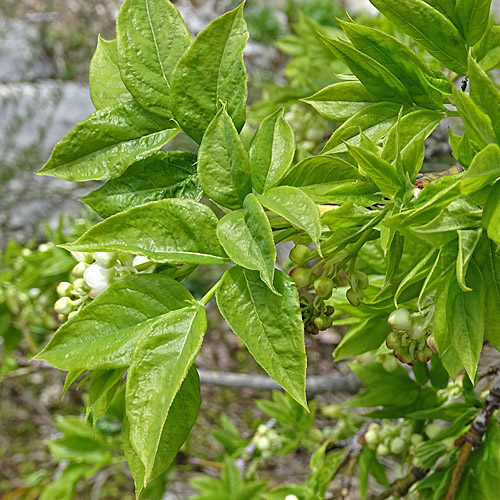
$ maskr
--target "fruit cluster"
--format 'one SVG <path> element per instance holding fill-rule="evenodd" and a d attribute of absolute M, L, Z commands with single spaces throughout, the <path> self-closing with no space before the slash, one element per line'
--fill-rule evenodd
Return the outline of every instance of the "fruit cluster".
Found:
<path fill-rule="evenodd" d="M 431 335 L 432 331 L 432 314 L 423 315 L 416 313 L 411 315 L 407 309 L 399 308 L 392 312 L 388 318 L 388 322 L 393 331 L 387 336 L 386 343 L 387 347 L 393 351 L 394 355 L 402 362 L 412 366 L 419 362 L 428 362 L 431 358 L 435 348 L 435 344 Z"/>
<path fill-rule="evenodd" d="M 315 334 L 332 326 L 333 320 L 332 316 L 335 311 L 334 306 L 324 304 L 331 296 L 334 288 L 350 286 L 346 293 L 346 297 L 352 305 L 359 306 L 364 297 L 364 291 L 369 285 L 368 275 L 357 270 L 350 273 L 334 264 L 320 260 L 311 267 L 307 267 L 307 263 L 311 260 L 313 254 L 306 245 L 297 245 L 291 250 L 289 258 L 296 266 L 289 272 L 297 287 L 306 289 L 300 291 L 302 315 L 306 333 Z"/>
<path fill-rule="evenodd" d="M 262 458 L 266 460 L 270 458 L 275 452 L 281 449 L 283 444 L 282 440 L 277 432 L 263 424 L 259 425 L 255 434 L 252 440 L 255 444 L 257 450 L 259 450 Z"/>
<path fill-rule="evenodd" d="M 126 254 L 118 254 L 114 252 L 98 252 L 92 253 L 70 252 L 77 263 L 72 270 L 73 282 L 64 281 L 59 283 L 56 290 L 60 298 L 54 303 L 54 309 L 58 314 L 59 321 L 64 322 L 78 313 L 91 299 L 95 299 L 106 290 L 117 280 L 125 276 L 142 272 L 150 273 L 154 271 L 156 265 L 145 257 Z"/>

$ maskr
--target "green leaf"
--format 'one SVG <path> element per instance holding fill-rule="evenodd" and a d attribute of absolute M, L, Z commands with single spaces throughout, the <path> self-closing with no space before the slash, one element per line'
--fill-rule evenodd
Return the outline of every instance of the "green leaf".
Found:
<path fill-rule="evenodd" d="M 440 12 L 421 0 L 370 0 L 375 7 L 416 41 L 426 48 L 431 54 L 448 68 L 459 74 L 465 74 L 467 70 L 467 53 L 465 41 L 456 27 Z"/>
<path fill-rule="evenodd" d="M 123 425 L 123 437 L 125 454 L 135 482 L 136 494 L 139 498 L 141 491 L 146 483 L 152 480 L 167 470 L 187 438 L 197 419 L 201 403 L 199 375 L 193 365 L 188 373 L 173 401 L 162 429 L 154 460 L 154 464 L 148 478 L 143 464 L 130 441 L 130 427 L 126 416 Z"/>
<path fill-rule="evenodd" d="M 106 218 L 133 207 L 143 205 L 149 202 L 168 198 L 201 199 L 203 193 L 198 181 L 196 162 L 197 162 L 197 154 L 186 152 L 160 152 L 130 166 L 121 177 L 108 181 L 105 185 L 89 194 L 80 200 L 85 203 L 98 213 L 101 217 Z"/>
<path fill-rule="evenodd" d="M 271 290 L 274 290 L 273 284 L 274 268 L 276 257 L 276 250 L 269 220 L 255 195 L 250 194 L 245 198 L 243 210 L 234 211 L 224 216 L 219 222 L 217 229 L 217 235 L 224 249 L 233 262 L 247 269 L 259 271 L 261 278 Z"/>
<path fill-rule="evenodd" d="M 322 215 L 322 222 L 328 226 L 330 230 L 334 232 L 340 228 L 350 228 L 354 227 L 358 228 L 363 226 L 373 220 L 379 213 L 375 210 L 371 210 L 351 202 L 347 202 L 340 206 L 331 206 L 323 207 L 324 211 Z"/>
<path fill-rule="evenodd" d="M 172 81 L 172 73 L 177 63 L 191 43 L 191 37 L 188 29 L 176 7 L 169 0 L 126 0 L 120 10 L 116 25 L 119 69 L 123 80 L 132 95 L 142 106 L 150 111 L 167 117 L 171 117 L 170 104 L 170 89 Z"/>
<path fill-rule="evenodd" d="M 428 110 L 416 110 L 400 118 L 399 127 L 393 127 L 390 131 L 385 142 L 382 154 L 382 158 L 390 163 L 396 162 L 397 156 L 400 153 L 403 168 L 408 174 L 411 180 L 414 181 L 422 165 L 425 154 L 425 140 L 437 126 L 444 117 L 441 113 Z M 397 136 L 399 130 L 399 139 Z"/>
<path fill-rule="evenodd" d="M 483 226 L 487 229 L 489 238 L 499 245 L 500 243 L 500 180 L 495 183 L 495 184 L 487 199 L 486 203 L 483 210 Z"/>
<path fill-rule="evenodd" d="M 368 106 L 350 118 L 345 122 L 335 131 L 327 142 L 321 154 L 343 152 L 347 151 L 347 147 L 344 143 L 351 145 L 359 145 L 361 139 L 360 130 L 369 138 L 375 142 L 384 137 L 397 120 L 401 106 L 395 103 L 383 102 Z"/>
<path fill-rule="evenodd" d="M 332 84 L 322 89 L 310 97 L 302 100 L 312 106 L 322 115 L 329 119 L 342 122 L 348 119 L 367 106 L 373 104 L 375 100 L 362 83 L 358 81 L 348 81 Z"/>
<path fill-rule="evenodd" d="M 320 212 L 316 204 L 309 196 L 296 187 L 286 186 L 281 186 L 266 191 L 264 195 L 258 196 L 259 200 L 266 208 L 290 222 L 294 226 L 302 230 L 308 234 L 318 248 L 321 234 L 321 227 Z"/>
<path fill-rule="evenodd" d="M 456 13 L 456 0 L 425 0 L 427 3 L 445 15 L 449 19 L 458 27 L 459 26 L 458 19 Z"/>
<path fill-rule="evenodd" d="M 358 324 L 350 328 L 347 334 L 341 340 L 334 352 L 334 357 L 336 362 L 350 357 L 359 355 L 371 350 L 376 349 L 383 343 L 390 332 L 386 316 L 382 317 L 378 317 L 370 316 L 362 321 Z"/>
<path fill-rule="evenodd" d="M 467 286 L 465 282 L 465 278 L 470 260 L 481 237 L 482 229 L 476 230 L 458 230 L 458 252 L 456 270 L 457 278 L 460 288 L 465 292 L 473 290 Z"/>
<path fill-rule="evenodd" d="M 497 350 L 500 350 L 500 246 L 494 243 L 483 234 L 476 251 L 474 255 L 475 260 L 483 275 L 485 296 L 485 336 Z"/>
<path fill-rule="evenodd" d="M 492 0 L 456 0 L 456 13 L 461 29 L 461 31 L 468 45 L 471 46 L 475 45 L 484 35 L 488 26 L 490 9 Z"/>
<path fill-rule="evenodd" d="M 292 129 L 283 117 L 284 110 L 281 109 L 263 120 L 251 142 L 250 149 L 250 166 L 253 186 L 257 192 L 262 193 L 277 184 L 291 165 L 295 154 L 295 141 Z"/>
<path fill-rule="evenodd" d="M 469 134 L 471 139 L 482 149 L 489 144 L 497 142 L 491 120 L 488 115 L 483 112 L 474 102 L 469 96 L 454 87 L 453 92 L 453 99 L 456 106 Z"/>
<path fill-rule="evenodd" d="M 460 289 L 457 282 L 453 281 L 440 291 L 436 304 L 436 310 L 434 326 L 434 334 L 440 353 L 444 354 L 451 346 L 470 378 L 474 379 L 476 373 L 479 356 L 481 352 L 485 327 L 485 296 L 483 279 L 480 269 L 473 261 L 469 265 L 466 280 L 473 292 L 465 292 Z"/>
<path fill-rule="evenodd" d="M 238 7 L 214 20 L 199 34 L 189 49 L 180 60 L 172 76 L 171 97 L 172 110 L 176 119 L 184 131 L 197 142 L 201 142 L 204 132 L 216 114 L 222 101 L 226 103 L 228 113 L 231 117 L 238 131 L 243 127 L 245 120 L 247 92 L 246 83 L 247 77 L 242 55 L 249 35 L 243 17 L 243 3 Z"/>
<path fill-rule="evenodd" d="M 469 58 L 469 67 L 468 74 L 470 78 L 470 95 L 473 101 L 481 107 L 484 112 L 490 117 L 497 139 L 500 139 L 500 92 L 494 83 L 477 63 L 474 59 Z"/>
<path fill-rule="evenodd" d="M 487 30 L 485 35 L 479 44 L 474 47 L 473 54 L 484 71 L 489 71 L 497 67 L 500 62 L 500 26 L 496 25 L 491 25 Z"/>
<path fill-rule="evenodd" d="M 299 403 L 307 409 L 305 394 L 306 357 L 304 342 L 304 333 L 298 294 L 295 286 L 289 277 L 280 271 L 276 270 L 274 286 L 281 296 L 272 293 L 267 286 L 262 283 L 257 272 L 244 269 L 240 267 L 233 267 L 224 274 L 221 285 L 216 291 L 217 303 L 220 311 L 235 333 L 246 346 L 254 358 L 269 375 L 274 380 L 279 384 Z"/>
<path fill-rule="evenodd" d="M 96 50 L 90 64 L 89 75 L 90 95 L 93 103 L 97 110 L 108 107 L 114 107 L 120 103 L 132 100 L 132 96 L 122 81 L 118 64 L 117 47 L 116 40 L 108 41 L 104 40 L 99 36 Z"/>
<path fill-rule="evenodd" d="M 68 250 L 85 252 L 106 251 L 116 251 L 145 256 L 152 260 L 159 262 L 194 264 L 213 264 L 225 262 L 226 258 L 223 250 L 218 243 L 215 232 L 218 220 L 213 212 L 206 206 L 193 200 L 184 199 L 166 199 L 135 207 L 111 217 L 93 227 L 73 243 L 64 245 Z"/>
<path fill-rule="evenodd" d="M 147 480 L 152 474 L 164 427 L 171 406 L 199 351 L 207 325 L 205 310 L 201 305 L 173 311 L 150 323 L 135 345 L 127 377 L 126 394 L 126 414 L 130 428 L 129 439 L 145 468 L 145 476 Z"/>
<path fill-rule="evenodd" d="M 228 114 L 225 107 L 222 107 L 207 128 L 199 149 L 198 158 L 198 173 L 201 185 L 206 194 L 222 206 L 233 209 L 241 208 L 246 195 L 250 193 L 252 189 L 251 178 L 248 154 L 240 138 L 231 118 Z"/>
<path fill-rule="evenodd" d="M 405 187 L 405 180 L 399 178 L 394 167 L 391 164 L 375 154 L 356 146 L 348 146 L 349 152 L 355 160 L 366 173 L 369 178 L 377 185 L 382 193 L 388 197 L 393 197 L 401 189 Z"/>
<path fill-rule="evenodd" d="M 441 94 L 428 85 L 423 76 L 424 73 L 431 75 L 430 69 L 416 53 L 394 37 L 374 28 L 346 22 L 338 21 L 341 27 L 352 43 L 358 50 L 377 61 L 388 70 L 405 86 L 413 101 L 419 105 L 433 109 L 438 109 L 443 106 Z"/>
<path fill-rule="evenodd" d="M 467 195 L 471 194 L 492 183 L 500 177 L 500 147 L 496 144 L 490 144 L 475 156 L 466 172 L 461 180 L 460 187 L 462 194 Z"/>
<path fill-rule="evenodd" d="M 81 122 L 56 145 L 49 160 L 38 173 L 42 175 L 50 175 L 64 180 L 81 181 L 108 179 L 120 176 L 131 164 L 155 153 L 178 134 L 179 130 L 173 120 L 155 115 L 143 109 L 136 102 L 132 101 L 97 111 Z"/>
<path fill-rule="evenodd" d="M 329 443 L 327 440 L 316 450 L 311 459 L 311 468 L 312 472 L 308 477 L 306 482 L 307 486 L 315 492 L 320 498 L 324 498 L 328 486 L 341 465 L 344 458 L 348 452 L 348 450 L 343 450 L 331 452 L 326 455 L 326 449 Z"/>
<path fill-rule="evenodd" d="M 175 310 L 186 308 L 194 303 L 193 297 L 183 285 L 172 279 L 163 275 L 138 274 L 126 277 L 118 281 L 76 315 L 60 327 L 48 344 L 34 359 L 43 360 L 62 370 L 90 370 L 97 369 L 106 370 L 127 367 L 130 363 L 132 351 L 137 340 L 149 323 Z"/>
<path fill-rule="evenodd" d="M 408 104 L 412 102 L 411 97 L 403 83 L 397 78 L 382 64 L 368 55 L 358 50 L 350 43 L 340 40 L 334 40 L 323 36 L 325 42 L 339 59 L 345 63 L 371 94 L 379 100 Z"/>

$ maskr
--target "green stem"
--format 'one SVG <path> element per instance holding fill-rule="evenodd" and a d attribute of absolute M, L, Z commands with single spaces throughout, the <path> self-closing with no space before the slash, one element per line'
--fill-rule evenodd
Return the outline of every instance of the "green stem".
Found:
<path fill-rule="evenodd" d="M 212 298 L 221 284 L 223 280 L 219 280 L 200 300 L 199 303 L 203 305 L 205 307 Z"/>

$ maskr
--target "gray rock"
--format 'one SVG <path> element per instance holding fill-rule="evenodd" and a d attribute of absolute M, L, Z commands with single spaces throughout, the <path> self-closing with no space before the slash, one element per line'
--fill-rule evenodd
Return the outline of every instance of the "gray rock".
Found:
<path fill-rule="evenodd" d="M 36 27 L 27 22 L 18 20 L 4 18 L 0 16 L 0 82 L 4 83 L 8 82 L 31 81 L 37 79 L 50 77 L 53 73 L 53 68 L 49 58 L 44 55 L 42 49 L 42 45 L 39 39 L 39 32 Z"/>

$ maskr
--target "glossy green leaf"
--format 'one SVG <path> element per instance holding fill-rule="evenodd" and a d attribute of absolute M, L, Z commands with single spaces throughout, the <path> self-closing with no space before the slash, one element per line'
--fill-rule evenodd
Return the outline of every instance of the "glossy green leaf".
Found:
<path fill-rule="evenodd" d="M 117 45 L 115 40 L 107 41 L 98 36 L 98 42 L 96 50 L 90 64 L 89 75 L 90 96 L 96 109 L 101 109 L 107 107 L 114 107 L 120 103 L 132 100 L 132 96 L 121 79 L 120 71 L 118 66 Z"/>
<path fill-rule="evenodd" d="M 173 311 L 191 306 L 194 302 L 193 297 L 183 285 L 172 279 L 162 275 L 139 274 L 126 277 L 118 281 L 75 316 L 62 325 L 52 338 L 49 343 L 34 359 L 43 360 L 62 370 L 90 370 L 97 369 L 106 370 L 127 367 L 130 363 L 132 351 L 137 340 L 149 323 Z"/>
<path fill-rule="evenodd" d="M 261 193 L 276 185 L 291 165 L 295 154 L 295 141 L 292 129 L 283 117 L 283 108 L 263 120 L 251 142 L 250 149 L 250 163 L 252 182 L 254 188 Z"/>
<path fill-rule="evenodd" d="M 42 175 L 50 175 L 64 180 L 81 181 L 107 179 L 118 177 L 133 163 L 155 153 L 178 134 L 179 130 L 173 120 L 150 113 L 133 101 L 97 111 L 81 122 L 56 145 L 49 160 L 38 173 Z"/>
<path fill-rule="evenodd" d="M 68 250 L 85 252 L 106 251 L 116 251 L 145 256 L 154 261 L 161 262 L 193 264 L 213 264 L 225 262 L 226 258 L 223 250 L 216 239 L 217 217 L 207 206 L 192 200 L 184 199 L 166 199 L 133 208 L 115 215 L 93 227 L 73 243 L 64 245 Z"/>
<path fill-rule="evenodd" d="M 461 180 L 460 187 L 462 194 L 466 195 L 471 194 L 488 185 L 500 178 L 500 147 L 496 144 L 490 144 L 474 157 L 472 162 Z"/>
<path fill-rule="evenodd" d="M 391 164 L 375 154 L 356 146 L 349 146 L 349 152 L 355 160 L 365 172 L 368 177 L 378 186 L 380 190 L 385 196 L 392 197 L 401 189 L 405 186 L 404 179 L 400 179 L 397 175 L 395 168 Z"/>
<path fill-rule="evenodd" d="M 453 92 L 453 99 L 462 119 L 471 138 L 480 148 L 484 148 L 489 144 L 497 142 L 491 120 L 488 115 L 479 108 L 469 96 L 454 87 Z"/>
<path fill-rule="evenodd" d="M 194 306 L 171 312 L 149 324 L 146 330 L 136 343 L 127 376 L 126 395 L 126 414 L 130 428 L 129 436 L 130 442 L 144 465 L 146 479 L 152 475 L 164 428 L 170 408 L 199 351 L 207 325 L 205 310 L 202 306 Z"/>
<path fill-rule="evenodd" d="M 487 199 L 483 212 L 483 226 L 487 229 L 489 238 L 499 245 L 500 243 L 500 180 L 495 183 L 495 184 Z"/>
<path fill-rule="evenodd" d="M 405 86 L 411 97 L 416 104 L 438 110 L 442 105 L 441 94 L 429 86 L 423 76 L 424 73 L 430 74 L 430 69 L 417 54 L 396 38 L 377 29 L 352 23 L 338 21 L 341 27 L 352 43 L 357 49 L 375 60 L 388 70 Z"/>
<path fill-rule="evenodd" d="M 281 186 L 266 191 L 264 195 L 258 197 L 259 201 L 268 209 L 276 214 L 281 216 L 293 225 L 307 233 L 318 247 L 321 234 L 321 227 L 320 212 L 316 204 L 310 197 L 298 188 L 289 186 Z"/>
<path fill-rule="evenodd" d="M 117 20 L 117 36 L 118 60 L 122 78 L 130 92 L 143 107 L 151 111 L 164 116 L 170 117 L 170 89 L 172 81 L 172 73 L 177 63 L 191 43 L 191 37 L 188 29 L 176 7 L 169 0 L 126 0 L 120 10 Z"/>
<path fill-rule="evenodd" d="M 149 477 L 147 477 L 144 465 L 130 442 L 130 426 L 125 416 L 123 427 L 123 437 L 125 454 L 135 482 L 136 494 L 138 498 L 144 485 L 166 471 L 173 461 L 187 438 L 192 428 L 196 422 L 201 404 L 200 385 L 199 377 L 194 365 L 188 373 L 173 401 L 164 424 L 154 459 L 154 464 Z"/>
<path fill-rule="evenodd" d="M 259 271 L 261 278 L 271 290 L 274 290 L 273 282 L 276 251 L 270 224 L 266 215 L 255 195 L 250 194 L 245 198 L 243 210 L 234 211 L 224 216 L 219 222 L 217 229 L 217 235 L 224 249 L 233 262 L 247 269 Z"/>
<path fill-rule="evenodd" d="M 458 252 L 456 270 L 457 278 L 460 288 L 465 292 L 473 290 L 467 286 L 465 281 L 465 277 L 467 273 L 468 266 L 477 245 L 481 237 L 481 229 L 476 230 L 458 230 Z"/>
<path fill-rule="evenodd" d="M 458 19 L 456 13 L 456 0 L 425 0 L 425 2 L 432 6 L 443 14 L 449 19 L 458 27 L 459 26 Z"/>
<path fill-rule="evenodd" d="M 304 333 L 297 290 L 290 278 L 280 271 L 276 271 L 274 286 L 281 296 L 272 293 L 266 285 L 260 280 L 257 272 L 244 269 L 240 267 L 233 267 L 226 272 L 216 293 L 218 308 L 235 333 L 246 346 L 252 355 L 273 380 L 279 384 L 298 402 L 307 409 L 305 393 L 306 358 L 304 342 Z"/>
<path fill-rule="evenodd" d="M 456 281 L 449 283 L 441 292 L 436 303 L 436 316 L 434 324 L 434 334 L 440 353 L 445 353 L 451 346 L 472 380 L 476 375 L 477 365 L 482 348 L 485 325 L 485 295 L 483 278 L 479 267 L 472 261 L 467 272 L 466 281 L 473 292 L 463 292 Z"/>
<path fill-rule="evenodd" d="M 490 9 L 492 0 L 456 0 L 456 13 L 461 29 L 461 31 L 468 45 L 471 46 L 475 45 L 484 35 L 488 26 Z"/>
<path fill-rule="evenodd" d="M 495 84 L 473 58 L 469 58 L 469 68 L 468 73 L 470 80 L 470 95 L 472 99 L 489 117 L 496 135 L 497 140 L 500 140 L 500 91 Z"/>
<path fill-rule="evenodd" d="M 337 362 L 344 359 L 364 353 L 371 350 L 377 349 L 383 343 L 390 332 L 390 328 L 387 323 L 387 318 L 370 316 L 356 325 L 351 327 L 346 335 L 341 340 L 334 352 L 334 357 Z"/>
<path fill-rule="evenodd" d="M 172 112 L 184 131 L 197 142 L 201 142 L 204 132 L 218 111 L 221 101 L 225 102 L 229 113 L 238 131 L 242 128 L 245 121 L 247 90 L 246 85 L 247 77 L 242 55 L 249 35 L 243 17 L 243 3 L 239 7 L 215 19 L 199 34 L 189 49 L 180 60 L 172 76 L 171 97 Z"/>
<path fill-rule="evenodd" d="M 484 71 L 489 71 L 500 65 L 500 26 L 496 25 L 491 25 L 487 30 L 482 40 L 474 48 L 473 54 Z"/>
<path fill-rule="evenodd" d="M 397 119 L 401 106 L 395 103 L 383 102 L 368 106 L 350 118 L 339 127 L 332 135 L 323 149 L 322 154 L 329 153 L 343 152 L 347 151 L 347 147 L 344 142 L 350 145 L 358 145 L 361 139 L 360 130 L 373 141 L 377 141 L 386 135 Z"/>
<path fill-rule="evenodd" d="M 199 200 L 203 193 L 199 184 L 196 164 L 198 155 L 188 152 L 160 152 L 130 166 L 121 177 L 109 181 L 103 186 L 81 199 L 101 216 L 105 218 L 133 207 L 143 205 L 150 202 L 168 198 L 183 198 Z"/>
<path fill-rule="evenodd" d="M 358 50 L 350 43 L 340 40 L 335 40 L 324 37 L 325 42 L 339 59 L 345 63 L 371 94 L 379 100 L 400 103 L 412 103 L 411 97 L 403 83 L 397 78 L 382 64 L 368 55 Z"/>
<path fill-rule="evenodd" d="M 399 152 L 404 171 L 408 173 L 410 179 L 414 181 L 422 165 L 425 154 L 425 140 L 437 126 L 444 117 L 441 113 L 425 110 L 419 110 L 408 113 L 400 119 L 399 128 L 399 137 L 397 137 L 398 128 L 394 127 L 390 131 L 385 142 L 382 154 L 382 158 L 390 163 L 395 163 Z"/>
<path fill-rule="evenodd" d="M 372 4 L 388 18 L 429 51 L 435 57 L 447 67 L 460 74 L 465 74 L 467 70 L 467 53 L 465 40 L 453 23 L 440 12 L 422 0 L 370 0 Z"/>
<path fill-rule="evenodd" d="M 322 89 L 313 95 L 302 100 L 315 108 L 319 113 L 327 118 L 337 121 L 343 122 L 367 106 L 373 104 L 375 100 L 373 96 L 369 93 L 361 82 L 357 81 L 348 81 L 332 84 Z"/>
<path fill-rule="evenodd" d="M 198 155 L 198 173 L 201 185 L 205 193 L 222 206 L 233 209 L 241 208 L 246 195 L 252 191 L 251 177 L 248 154 L 231 119 L 224 106 L 217 114 L 208 127 L 201 143 Z"/>
<path fill-rule="evenodd" d="M 485 295 L 486 298 L 485 303 L 485 336 L 498 351 L 500 348 L 500 247 L 483 234 L 483 236 L 477 247 L 474 257 L 483 275 Z"/>
<path fill-rule="evenodd" d="M 324 189 L 319 186 L 313 186 L 300 188 L 317 203 L 327 203 L 342 204 L 350 202 L 359 203 L 365 206 L 373 205 L 381 201 L 383 197 L 378 187 L 374 183 L 363 181 L 340 181 L 331 185 Z"/>

